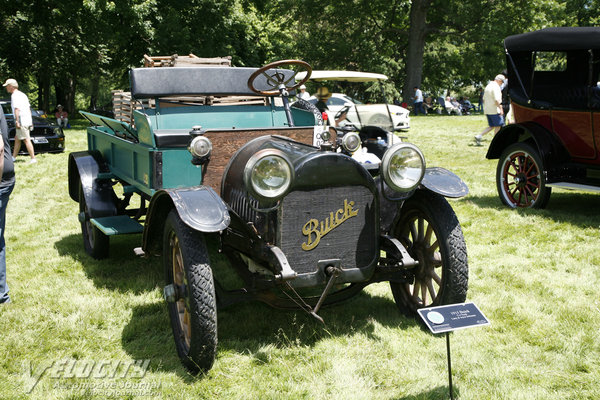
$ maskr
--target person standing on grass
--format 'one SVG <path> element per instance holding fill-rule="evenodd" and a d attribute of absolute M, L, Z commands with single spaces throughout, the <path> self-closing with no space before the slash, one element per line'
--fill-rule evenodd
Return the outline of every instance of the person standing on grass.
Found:
<path fill-rule="evenodd" d="M 482 136 L 493 130 L 495 135 L 504 124 L 504 112 L 502 106 L 502 96 L 501 87 L 506 79 L 504 75 L 500 74 L 494 78 L 494 80 L 489 82 L 484 91 L 483 100 L 483 110 L 488 122 L 488 126 L 479 134 L 474 137 L 477 145 L 481 145 Z"/>
<path fill-rule="evenodd" d="M 414 99 L 414 108 L 415 116 L 420 114 L 419 113 L 419 112 L 425 115 L 427 114 L 423 106 L 423 96 L 422 92 L 419 88 L 415 86 L 414 89 L 415 94 Z"/>
<path fill-rule="evenodd" d="M 25 94 L 18 90 L 18 82 L 14 79 L 7 79 L 3 86 L 6 87 L 6 91 L 11 95 L 11 103 L 15 124 L 16 130 L 13 154 L 13 161 L 16 157 L 21 147 L 21 141 L 24 141 L 27 150 L 31 158 L 30 163 L 38 162 L 35 157 L 33 145 L 30 138 L 30 131 L 33 130 L 33 124 L 29 100 Z"/>
<path fill-rule="evenodd" d="M 0 132 L 1 136 L 0 145 L 0 176 L 2 177 L 0 183 L 0 304 L 11 302 L 8 293 L 9 289 L 6 280 L 6 257 L 5 234 L 6 210 L 9 197 L 13 190 L 15 183 L 15 179 L 14 166 L 12 158 L 8 135 L 8 128 L 2 107 L 0 107 Z"/>

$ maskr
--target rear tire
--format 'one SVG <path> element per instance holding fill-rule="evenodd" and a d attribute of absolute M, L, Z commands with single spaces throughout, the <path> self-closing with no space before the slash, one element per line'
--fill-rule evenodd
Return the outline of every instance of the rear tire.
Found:
<path fill-rule="evenodd" d="M 537 151 L 527 143 L 519 142 L 511 145 L 504 150 L 498 162 L 496 180 L 498 193 L 502 203 L 512 208 L 523 208 L 527 207 L 531 208 L 542 209 L 546 207 L 550 198 L 551 192 L 551 188 L 546 186 L 546 181 L 543 164 Z"/>
<path fill-rule="evenodd" d="M 183 222 L 175 210 L 171 210 L 166 220 L 163 241 L 163 261 L 167 285 L 175 285 L 179 294 L 176 302 L 168 303 L 168 309 L 177 351 L 182 364 L 192 373 L 205 372 L 212 367 L 216 355 L 217 343 L 217 320 L 215 287 L 207 249 L 203 234 L 192 229 Z"/>
<path fill-rule="evenodd" d="M 91 217 L 86 203 L 81 184 L 80 183 L 79 192 L 79 208 L 80 214 L 83 213 L 84 219 L 81 223 L 83 242 L 86 253 L 95 259 L 104 259 L 108 257 L 109 253 L 109 236 L 106 235 L 90 222 Z"/>

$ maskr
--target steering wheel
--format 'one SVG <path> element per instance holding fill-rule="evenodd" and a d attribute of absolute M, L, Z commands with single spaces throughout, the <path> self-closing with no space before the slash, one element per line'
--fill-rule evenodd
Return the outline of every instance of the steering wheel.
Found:
<path fill-rule="evenodd" d="M 270 96 L 271 95 L 275 95 L 280 93 L 280 86 L 283 85 L 286 90 L 289 91 L 296 89 L 301 85 L 308 81 L 312 72 L 312 67 L 306 62 L 299 60 L 282 60 L 270 63 L 256 70 L 248 79 L 248 88 L 257 94 Z M 286 80 L 285 76 L 282 72 L 274 71 L 267 73 L 268 70 L 279 67 L 285 65 L 295 65 L 300 67 L 301 69 L 293 74 L 290 78 Z M 258 90 L 254 85 L 256 78 L 260 75 L 262 75 L 266 78 L 266 82 L 269 87 L 273 88 L 273 90 Z M 306 71 L 306 75 L 304 79 L 292 86 L 287 85 L 295 81 L 296 76 L 300 71 Z"/>
<path fill-rule="evenodd" d="M 351 107 L 347 105 L 345 105 L 336 113 L 334 117 L 336 120 L 340 118 L 342 115 L 346 113 L 347 114 Z M 347 120 L 347 117 L 346 118 Z"/>

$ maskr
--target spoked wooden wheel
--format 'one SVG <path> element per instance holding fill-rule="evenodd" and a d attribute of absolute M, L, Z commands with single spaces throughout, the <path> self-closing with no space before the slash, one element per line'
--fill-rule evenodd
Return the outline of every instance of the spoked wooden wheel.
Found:
<path fill-rule="evenodd" d="M 552 189 L 546 186 L 545 177 L 541 161 L 536 150 L 526 143 L 515 143 L 507 148 L 503 153 L 499 161 L 497 169 L 497 188 L 501 201 L 506 205 L 513 208 L 520 207 L 543 208 L 547 205 Z"/>
<path fill-rule="evenodd" d="M 168 288 L 171 295 L 167 297 L 168 307 L 174 339 L 179 357 L 183 365 L 194 373 L 208 371 L 213 365 L 216 353 L 217 343 L 217 328 L 216 297 L 213 277 L 208 253 L 203 234 L 192 229 L 183 222 L 176 211 L 172 209 L 167 218 L 163 238 L 163 259 L 166 281 L 165 294 Z"/>
<path fill-rule="evenodd" d="M 393 234 L 405 247 L 411 256 L 417 260 L 419 264 L 414 270 L 414 282 L 404 284 L 391 282 L 391 289 L 398 307 L 407 314 L 414 314 L 418 308 L 464 302 L 468 285 L 468 271 L 466 246 L 460 225 L 452 208 L 444 198 L 431 192 L 418 191 L 405 202 L 400 212 L 401 214 L 393 230 Z"/>
<path fill-rule="evenodd" d="M 185 288 L 187 285 L 183 263 L 183 259 L 179 243 L 179 239 L 173 232 L 170 238 L 172 270 L 173 274 L 173 283 L 180 288 Z M 189 352 L 191 333 L 190 314 L 188 310 L 188 306 L 185 303 L 185 299 L 181 298 L 175 303 L 176 305 L 177 313 L 181 338 Z"/>

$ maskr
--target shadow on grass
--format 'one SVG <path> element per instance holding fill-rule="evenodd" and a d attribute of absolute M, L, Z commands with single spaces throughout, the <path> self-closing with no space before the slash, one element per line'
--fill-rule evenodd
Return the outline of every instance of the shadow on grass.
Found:
<path fill-rule="evenodd" d="M 412 395 L 403 397 L 395 398 L 395 400 L 440 400 L 444 400 L 449 399 L 449 386 L 440 386 L 438 387 L 423 393 L 416 395 Z M 453 386 L 453 398 L 460 398 L 460 390 L 457 390 L 457 386 Z"/>
<path fill-rule="evenodd" d="M 423 325 L 414 319 L 403 316 L 390 298 L 373 295 L 363 291 L 353 298 L 338 305 L 322 308 L 318 314 L 325 320 L 325 326 L 304 311 L 278 310 L 257 301 L 237 304 L 218 311 L 219 352 L 232 352 L 251 355 L 258 365 L 266 362 L 263 348 L 267 345 L 279 348 L 313 347 L 322 340 L 332 337 L 341 337 L 359 334 L 377 341 L 376 325 L 404 329 Z M 61 256 L 68 256 L 81 263 L 85 273 L 96 287 L 113 290 L 125 294 L 129 293 L 140 294 L 162 289 L 164 281 L 160 259 L 148 259 L 135 257 L 131 249 L 139 245 L 139 235 L 111 237 L 109 259 L 95 260 L 84 252 L 81 234 L 73 234 L 60 239 L 55 246 Z M 134 359 L 151 359 L 151 368 L 162 371 L 173 372 L 189 383 L 202 378 L 191 376 L 180 363 L 176 351 L 166 305 L 163 301 L 131 307 L 131 318 L 122 331 L 122 347 Z"/>
<path fill-rule="evenodd" d="M 323 309 L 319 313 L 325 321 L 325 326 L 304 311 L 278 310 L 259 302 L 240 303 L 223 310 L 218 309 L 218 350 L 216 364 L 220 354 L 235 353 L 249 355 L 256 365 L 262 365 L 269 362 L 270 357 L 263 348 L 273 346 L 279 349 L 291 349 L 316 346 L 320 341 L 328 338 L 361 335 L 377 340 L 376 327 L 377 323 L 389 327 L 399 327 L 403 330 L 422 325 L 414 319 L 402 316 L 391 299 L 371 295 L 362 292 L 353 299 L 341 304 Z M 129 322 L 123 330 L 122 340 L 123 348 L 135 359 L 150 359 L 152 367 L 158 370 L 175 373 L 188 383 L 192 383 L 203 376 L 191 376 L 180 363 L 176 351 L 166 306 L 162 302 L 132 308 L 132 315 Z"/>
<path fill-rule="evenodd" d="M 62 238 L 54 244 L 60 256 L 68 256 L 77 261 L 81 264 L 86 275 L 99 288 L 104 288 L 125 293 L 130 292 L 137 294 L 153 290 L 162 284 L 163 277 L 159 259 L 141 258 L 134 255 L 133 249 L 139 246 L 141 241 L 141 235 L 128 235 L 110 237 L 110 251 L 109 258 L 102 260 L 95 260 L 84 251 L 82 235 L 74 234 Z"/>
<path fill-rule="evenodd" d="M 560 223 L 567 223 L 581 227 L 600 227 L 600 195 L 592 193 L 569 193 L 562 192 L 558 193 L 552 193 L 549 203 L 545 209 L 518 208 L 513 211 L 525 216 L 538 216 L 550 219 Z M 466 199 L 479 207 L 493 209 L 499 211 L 509 209 L 502 204 L 498 196 L 471 196 Z"/>

